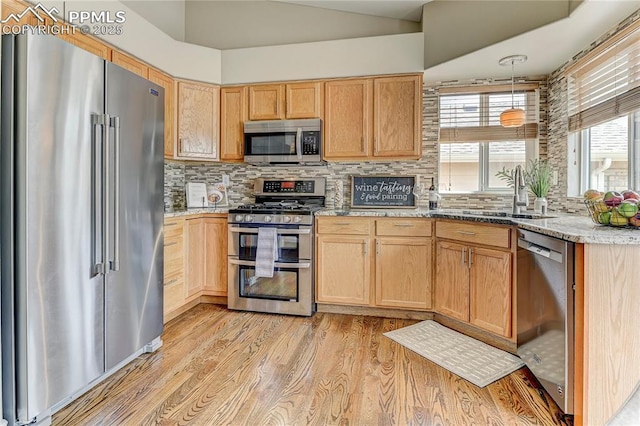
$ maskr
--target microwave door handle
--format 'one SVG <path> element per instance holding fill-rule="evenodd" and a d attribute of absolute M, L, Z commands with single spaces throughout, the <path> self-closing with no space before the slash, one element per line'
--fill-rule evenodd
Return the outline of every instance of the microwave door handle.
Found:
<path fill-rule="evenodd" d="M 297 158 L 298 160 L 302 160 L 302 128 L 297 128 L 296 139 L 296 150 Z"/>

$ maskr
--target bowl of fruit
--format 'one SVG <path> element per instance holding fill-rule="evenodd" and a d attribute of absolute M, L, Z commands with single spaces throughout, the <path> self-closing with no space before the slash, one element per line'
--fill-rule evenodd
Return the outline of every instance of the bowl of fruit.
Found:
<path fill-rule="evenodd" d="M 584 202 L 593 221 L 598 224 L 616 227 L 625 227 L 640 228 L 640 194 L 633 190 L 600 192 L 602 191 L 591 189 L 584 193 Z"/>

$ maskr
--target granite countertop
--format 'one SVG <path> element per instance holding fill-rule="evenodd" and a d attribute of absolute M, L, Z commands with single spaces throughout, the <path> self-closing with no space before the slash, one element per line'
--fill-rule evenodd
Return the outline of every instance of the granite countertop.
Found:
<path fill-rule="evenodd" d="M 193 208 L 185 210 L 175 211 L 169 212 L 165 211 L 164 216 L 165 218 L 187 216 L 191 215 L 208 214 L 227 214 L 229 210 L 229 206 L 224 208 Z"/>
<path fill-rule="evenodd" d="M 400 210 L 333 210 L 327 209 L 316 212 L 316 216 L 352 216 L 375 217 L 418 217 L 460 220 L 498 224 L 515 225 L 520 228 L 565 240 L 578 243 L 597 244 L 640 245 L 640 229 L 628 228 L 618 228 L 594 224 L 588 216 L 551 213 L 554 217 L 536 218 L 525 218 L 505 216 L 492 216 L 506 213 L 488 212 L 488 216 L 479 211 L 445 209 L 432 211 L 412 209 Z"/>

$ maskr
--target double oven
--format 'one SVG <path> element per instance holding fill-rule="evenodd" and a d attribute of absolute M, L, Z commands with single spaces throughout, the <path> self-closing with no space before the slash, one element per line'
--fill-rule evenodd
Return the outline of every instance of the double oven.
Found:
<path fill-rule="evenodd" d="M 318 178 L 307 180 L 277 180 L 257 179 L 254 188 L 256 203 L 232 209 L 229 213 L 228 244 L 228 305 L 230 309 L 250 311 L 309 316 L 315 312 L 314 293 L 314 219 L 313 212 L 324 206 L 324 179 Z M 273 265 L 273 277 L 256 276 L 260 228 L 275 228 L 275 252 Z"/>

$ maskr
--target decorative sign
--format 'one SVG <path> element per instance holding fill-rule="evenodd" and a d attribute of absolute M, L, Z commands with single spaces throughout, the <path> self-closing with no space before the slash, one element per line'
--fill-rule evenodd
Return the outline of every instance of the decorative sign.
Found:
<path fill-rule="evenodd" d="M 416 183 L 416 176 L 352 176 L 351 195 L 351 208 L 416 208 L 416 202 L 413 190 Z"/>

